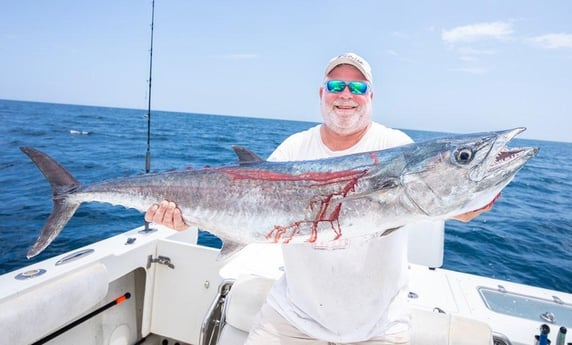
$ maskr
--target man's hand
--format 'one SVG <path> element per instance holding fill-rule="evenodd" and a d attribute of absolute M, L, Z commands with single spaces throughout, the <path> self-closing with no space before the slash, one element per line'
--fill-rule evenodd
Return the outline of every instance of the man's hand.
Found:
<path fill-rule="evenodd" d="M 145 214 L 145 221 L 149 222 L 153 222 L 160 225 L 163 225 L 178 231 L 184 230 L 188 228 L 188 225 L 184 221 L 180 210 L 174 202 L 170 202 L 164 199 L 160 204 L 155 204 L 150 207 Z"/>
<path fill-rule="evenodd" d="M 462 214 L 456 216 L 451 219 L 454 219 L 463 222 L 468 222 L 483 213 L 486 212 L 490 211 L 493 207 L 494 203 L 499 199 L 501 194 L 499 193 L 490 203 L 483 207 L 477 210 L 472 211 Z"/>

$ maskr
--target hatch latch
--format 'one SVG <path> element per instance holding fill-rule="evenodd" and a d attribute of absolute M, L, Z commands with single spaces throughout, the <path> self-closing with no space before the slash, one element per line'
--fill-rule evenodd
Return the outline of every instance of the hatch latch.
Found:
<path fill-rule="evenodd" d="M 151 266 L 151 264 L 156 263 L 168 266 L 169 268 L 174 269 L 175 267 L 170 258 L 165 256 L 158 256 L 157 258 L 153 258 L 151 254 L 150 256 L 149 254 L 147 264 L 147 268 L 148 270 Z"/>

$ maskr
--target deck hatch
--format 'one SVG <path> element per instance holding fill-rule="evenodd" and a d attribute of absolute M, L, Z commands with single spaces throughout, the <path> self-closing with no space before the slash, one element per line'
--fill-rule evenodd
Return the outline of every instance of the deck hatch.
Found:
<path fill-rule="evenodd" d="M 524 318 L 535 321 L 549 322 L 555 324 L 568 325 L 572 325 L 572 304 L 564 303 L 560 298 L 544 299 L 522 294 L 484 287 L 480 287 L 478 290 L 485 304 L 490 310 L 507 315 Z M 552 321 L 546 318 L 546 315 L 551 315 Z"/>

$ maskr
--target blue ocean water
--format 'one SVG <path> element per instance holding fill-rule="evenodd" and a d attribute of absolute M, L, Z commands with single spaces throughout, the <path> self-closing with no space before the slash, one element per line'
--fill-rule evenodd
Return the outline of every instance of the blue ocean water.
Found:
<path fill-rule="evenodd" d="M 0 200 L 0 274 L 126 231 L 143 223 L 143 215 L 136 211 L 105 204 L 83 204 L 55 241 L 40 255 L 30 260 L 24 256 L 34 242 L 51 209 L 51 190 L 45 179 L 28 158 L 19 150 L 19 146 L 31 146 L 44 151 L 56 159 L 85 184 L 105 179 L 144 173 L 147 126 L 146 110 L 127 109 L 0 100 Z M 448 221 L 446 225 L 445 254 L 444 268 L 564 291 L 572 291 L 572 143 L 567 143 L 516 139 L 513 145 L 541 147 L 539 155 L 529 162 L 505 190 L 493 210 L 468 223 Z M 176 168 L 214 166 L 231 163 L 236 160 L 230 145 L 246 146 L 264 158 L 288 135 L 316 124 L 307 122 L 153 111 L 151 125 L 151 167 L 154 172 Z M 444 134 L 428 132 L 404 130 L 417 141 Z M 203 233 L 200 241 L 207 245 L 219 245 L 218 239 Z"/>

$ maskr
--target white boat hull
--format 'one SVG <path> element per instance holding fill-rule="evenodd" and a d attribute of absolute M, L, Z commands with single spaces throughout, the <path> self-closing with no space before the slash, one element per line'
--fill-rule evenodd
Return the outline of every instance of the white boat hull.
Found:
<path fill-rule="evenodd" d="M 0 276 L 0 344 L 30 344 L 44 338 L 128 292 L 131 298 L 90 318 L 47 342 L 51 344 L 160 344 L 165 338 L 181 344 L 206 344 L 218 337 L 221 324 L 220 315 L 228 290 L 235 280 L 249 275 L 271 280 L 280 276 L 283 271 L 280 246 L 269 244 L 252 244 L 225 262 L 217 261 L 218 249 L 196 245 L 196 231 L 176 232 L 159 226 L 157 231 L 146 234 L 137 229 L 116 236 Z M 444 313 L 449 318 L 472 320 L 488 325 L 498 344 L 532 344 L 541 324 L 548 324 L 553 331 L 552 339 L 560 326 L 572 327 L 572 294 L 555 291 L 411 263 L 410 302 L 413 310 Z M 66 263 L 57 263 L 70 254 L 84 252 L 88 255 L 78 256 Z"/>

